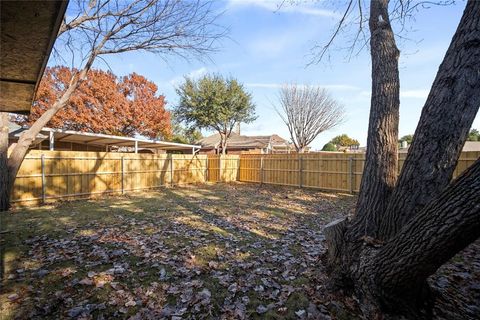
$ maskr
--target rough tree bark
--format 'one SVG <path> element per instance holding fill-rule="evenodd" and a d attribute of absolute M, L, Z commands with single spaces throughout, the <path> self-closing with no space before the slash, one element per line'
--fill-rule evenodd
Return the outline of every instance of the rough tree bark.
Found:
<path fill-rule="evenodd" d="M 420 120 L 396 187 L 392 195 L 380 228 L 380 237 L 385 240 L 395 235 L 397 231 L 447 186 L 451 179 L 464 143 L 480 106 L 480 39 L 480 1 L 470 1 L 467 7 L 432 86 L 431 90 L 421 114 Z"/>
<path fill-rule="evenodd" d="M 364 235 L 373 236 L 380 219 L 386 208 L 387 201 L 395 185 L 397 177 L 398 153 L 398 148 L 397 144 L 398 136 L 399 108 L 399 76 L 398 65 L 399 51 L 396 46 L 394 35 L 389 19 L 388 6 L 388 0 L 372 0 L 370 7 L 369 25 L 371 36 L 370 42 L 372 65 L 372 89 L 371 104 L 367 143 L 366 160 L 361 183 L 360 192 L 356 208 L 356 216 L 361 219 L 361 227 L 364 231 Z"/>
<path fill-rule="evenodd" d="M 448 187 L 426 206 L 385 245 L 380 250 L 366 268 L 365 274 L 373 287 L 372 291 L 384 310 L 391 312 L 400 312 L 415 315 L 417 304 L 421 299 L 421 288 L 426 286 L 425 280 L 458 252 L 480 237 L 480 158 Z"/>
<path fill-rule="evenodd" d="M 371 310 L 380 310 L 409 318 L 428 317 L 428 286 L 425 280 L 453 256 L 480 236 L 480 159 L 452 185 L 448 184 L 471 125 L 480 104 L 480 1 L 469 0 L 451 44 L 441 65 L 421 117 L 402 175 L 394 192 L 390 194 L 384 180 L 365 178 L 362 182 L 362 192 L 367 199 L 373 193 L 372 199 L 377 199 L 381 204 L 363 209 L 359 208 L 351 221 L 337 221 L 327 226 L 325 233 L 329 252 L 328 261 L 333 271 L 333 279 L 339 284 L 354 290 L 360 298 L 368 316 L 372 316 Z M 383 140 L 372 142 L 380 144 L 376 154 L 367 154 L 371 162 L 383 162 L 392 160 L 389 154 L 393 149 L 380 147 L 391 142 L 383 132 Z M 398 115 L 391 108 L 392 115 L 385 115 L 386 122 Z M 375 137 L 377 128 L 369 126 L 369 134 Z M 386 2 L 373 0 L 372 7 Z M 381 195 L 375 189 L 378 183 Z M 390 161 L 390 166 L 397 166 Z M 370 174 L 365 170 L 364 176 Z"/>
<path fill-rule="evenodd" d="M 351 222 L 338 221 L 325 229 L 335 229 L 327 232 L 335 238 L 343 241 L 329 240 L 330 261 L 332 277 L 343 287 L 351 286 L 357 270 L 364 238 L 375 238 L 381 218 L 385 211 L 390 196 L 396 182 L 398 166 L 398 149 L 399 95 L 399 74 L 398 65 L 399 51 L 396 46 L 394 35 L 389 19 L 388 6 L 388 0 L 371 0 L 369 26 L 371 34 L 370 42 L 372 65 L 372 92 L 365 167 L 363 172 L 359 196 L 356 208 L 355 217 Z"/>

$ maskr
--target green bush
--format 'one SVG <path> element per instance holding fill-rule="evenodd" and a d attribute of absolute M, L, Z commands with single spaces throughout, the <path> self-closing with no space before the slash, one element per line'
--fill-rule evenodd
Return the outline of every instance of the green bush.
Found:
<path fill-rule="evenodd" d="M 337 151 L 336 146 L 332 143 L 330 142 L 328 143 L 323 146 L 322 151 Z"/>

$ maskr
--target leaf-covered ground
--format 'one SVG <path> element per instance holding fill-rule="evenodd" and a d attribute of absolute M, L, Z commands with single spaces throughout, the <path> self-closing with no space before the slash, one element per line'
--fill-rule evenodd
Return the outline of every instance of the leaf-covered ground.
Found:
<path fill-rule="evenodd" d="M 0 314 L 2 319 L 239 319 L 346 319 L 361 318 L 355 299 L 336 296 L 326 290 L 327 279 L 321 257 L 325 251 L 322 227 L 333 219 L 352 213 L 356 198 L 346 194 L 337 194 L 275 186 L 263 186 L 237 183 L 166 188 L 158 191 L 96 200 L 75 201 L 33 209 L 23 209 L 1 214 L 2 284 L 0 291 Z M 437 293 L 439 303 L 435 306 L 435 319 L 476 319 L 480 313 L 480 243 L 476 242 L 455 257 L 430 279 L 430 283 Z"/>
<path fill-rule="evenodd" d="M 356 199 L 351 196 L 280 187 L 270 187 L 245 184 L 218 184 L 161 189 L 157 192 L 134 194 L 124 197 L 68 202 L 56 206 L 17 210 L 2 216 L 2 257 L 5 266 L 1 302 L 1 311 L 5 318 L 69 318 L 99 319 L 120 318 L 143 319 L 200 319 L 211 318 L 226 319 L 347 318 L 355 303 L 336 302 L 325 296 L 324 275 L 319 258 L 324 251 L 322 227 L 331 220 L 349 213 Z"/>

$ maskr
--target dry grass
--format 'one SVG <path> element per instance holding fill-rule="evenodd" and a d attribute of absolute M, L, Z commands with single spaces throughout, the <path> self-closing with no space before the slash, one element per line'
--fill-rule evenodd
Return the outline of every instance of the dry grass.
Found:
<path fill-rule="evenodd" d="M 341 318 L 346 315 L 343 307 L 324 300 L 323 275 L 318 259 L 324 251 L 321 230 L 323 225 L 335 218 L 349 213 L 353 208 L 355 198 L 349 195 L 328 193 L 284 187 L 271 187 L 237 183 L 167 188 L 155 192 L 134 194 L 129 196 L 69 202 L 54 206 L 17 210 L 1 215 L 3 281 L 0 300 L 2 319 L 19 318 L 53 318 L 74 317 L 95 318 L 159 318 L 176 316 L 186 318 L 296 318 L 317 313 Z"/>

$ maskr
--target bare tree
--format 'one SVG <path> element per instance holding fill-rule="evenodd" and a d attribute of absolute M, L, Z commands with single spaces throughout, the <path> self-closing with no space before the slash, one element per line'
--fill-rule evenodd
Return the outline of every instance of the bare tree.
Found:
<path fill-rule="evenodd" d="M 136 51 L 158 53 L 162 59 L 166 59 L 167 55 L 175 55 L 187 58 L 192 57 L 203 58 L 215 49 L 215 42 L 224 35 L 224 30 L 214 23 L 218 15 L 213 10 L 211 1 L 145 0 L 122 1 L 118 0 L 79 0 L 71 3 L 59 31 L 55 49 L 56 56 L 71 62 L 74 71 L 69 83 L 53 105 L 27 130 L 23 132 L 8 158 L 3 147 L 0 151 L 4 152 L 2 159 L 7 161 L 0 161 L 2 176 L 0 187 L 0 210 L 6 210 L 9 206 L 9 200 L 16 174 L 30 146 L 40 131 L 59 110 L 67 105 L 72 94 L 84 79 L 95 61 L 99 59 L 104 60 L 107 55 Z M 1 139 L 8 139 L 8 135 L 3 132 Z M 2 123 L 6 119 L 6 115 L 2 115 Z"/>
<path fill-rule="evenodd" d="M 293 143 L 298 153 L 303 153 L 308 145 L 321 133 L 338 125 L 343 121 L 345 112 L 343 106 L 333 99 L 326 89 L 316 86 L 304 86 L 292 84 L 285 85 L 281 88 L 279 97 L 280 101 L 280 108 L 274 108 L 287 126 Z"/>

